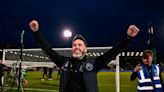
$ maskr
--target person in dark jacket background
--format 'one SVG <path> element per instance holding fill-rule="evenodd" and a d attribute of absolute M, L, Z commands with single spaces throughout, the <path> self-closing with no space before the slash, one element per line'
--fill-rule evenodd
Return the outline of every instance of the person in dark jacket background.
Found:
<path fill-rule="evenodd" d="M 2 63 L 4 63 L 2 57 L 3 57 L 3 53 L 4 52 L 0 51 L 0 92 L 4 91 L 3 90 L 3 86 L 4 74 L 4 70 L 2 69 L 6 66 Z"/>
<path fill-rule="evenodd" d="M 52 78 L 53 68 L 49 68 L 48 72 L 49 70 L 48 75 L 48 80 L 52 80 Z"/>
<path fill-rule="evenodd" d="M 94 60 L 90 60 L 90 59 L 86 57 L 87 47 L 87 42 L 85 38 L 82 35 L 78 34 L 76 35 L 72 41 L 72 57 L 66 57 L 59 54 L 53 50 L 52 49 L 39 31 L 39 25 L 38 21 L 34 20 L 32 20 L 29 24 L 30 27 L 38 43 L 39 43 L 43 50 L 56 65 L 61 69 L 60 72 L 60 86 L 59 91 L 62 92 L 98 92 L 97 79 L 97 75 L 96 77 L 97 72 L 101 69 L 109 62 L 117 56 L 124 48 L 128 46 L 132 39 L 134 37 L 139 33 L 139 29 L 134 25 L 130 25 L 127 31 L 127 36 L 124 37 L 118 44 L 108 51 L 102 55 L 98 57 Z"/>
<path fill-rule="evenodd" d="M 42 80 L 41 78 L 42 82 L 45 78 L 45 75 L 48 79 L 47 68 L 48 67 L 43 67 L 43 71 Z"/>

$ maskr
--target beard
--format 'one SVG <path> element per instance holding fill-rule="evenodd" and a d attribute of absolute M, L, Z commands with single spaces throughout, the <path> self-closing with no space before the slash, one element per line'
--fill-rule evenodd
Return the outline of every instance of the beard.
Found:
<path fill-rule="evenodd" d="M 83 59 L 83 58 L 85 55 L 81 53 L 74 53 L 73 52 L 72 57 L 78 59 Z"/>

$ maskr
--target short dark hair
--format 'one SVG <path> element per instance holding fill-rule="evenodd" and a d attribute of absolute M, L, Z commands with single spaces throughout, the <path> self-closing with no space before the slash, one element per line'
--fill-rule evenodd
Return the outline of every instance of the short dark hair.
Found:
<path fill-rule="evenodd" d="M 87 42 L 85 38 L 80 34 L 76 34 L 73 39 L 72 42 L 73 42 L 78 39 L 82 40 L 87 47 Z"/>
<path fill-rule="evenodd" d="M 142 58 L 146 59 L 150 56 L 153 56 L 153 52 L 150 50 L 144 50 L 143 53 Z"/>

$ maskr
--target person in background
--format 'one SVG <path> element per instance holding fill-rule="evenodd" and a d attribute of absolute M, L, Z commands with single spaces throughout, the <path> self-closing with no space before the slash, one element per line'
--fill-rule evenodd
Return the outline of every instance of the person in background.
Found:
<path fill-rule="evenodd" d="M 52 78 L 53 68 L 49 68 L 48 79 L 48 80 L 52 80 Z"/>
<path fill-rule="evenodd" d="M 138 92 L 164 92 L 163 83 L 161 75 L 161 67 L 157 65 L 153 64 L 152 65 L 153 57 L 153 52 L 150 50 L 147 50 L 143 51 L 142 59 L 142 63 L 140 63 L 135 67 L 133 72 L 131 76 L 131 81 L 134 81 L 138 76 L 138 87 L 137 85 Z"/>
<path fill-rule="evenodd" d="M 41 78 L 42 82 L 45 78 L 45 75 L 48 79 L 47 71 L 47 67 L 43 67 L 43 71 L 42 80 Z"/>
<path fill-rule="evenodd" d="M 3 57 L 3 53 L 4 52 L 0 51 L 0 92 L 3 92 L 3 84 L 4 76 L 4 72 L 3 68 L 5 67 L 2 57 Z"/>

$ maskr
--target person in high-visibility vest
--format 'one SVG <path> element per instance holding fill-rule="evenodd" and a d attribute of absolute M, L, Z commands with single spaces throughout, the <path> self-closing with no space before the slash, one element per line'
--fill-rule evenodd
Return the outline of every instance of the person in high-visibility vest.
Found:
<path fill-rule="evenodd" d="M 138 76 L 138 84 L 137 88 L 138 92 L 164 92 L 163 87 L 163 83 L 161 75 L 161 70 L 160 66 L 153 64 L 152 65 L 153 58 L 153 54 L 151 50 L 146 50 L 144 51 L 143 52 L 142 59 L 142 63 L 138 64 L 135 68 L 134 71 L 131 76 L 131 81 L 135 80 Z"/>

